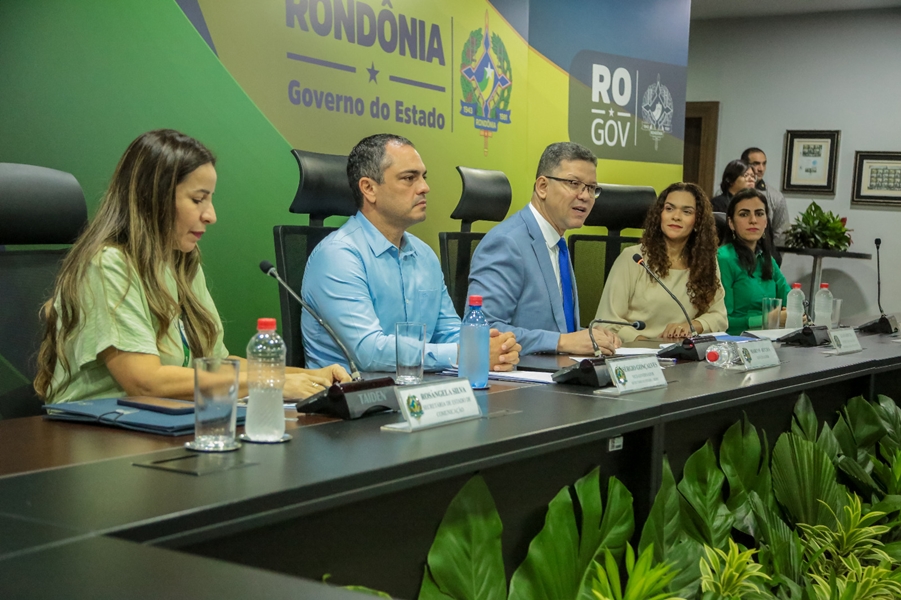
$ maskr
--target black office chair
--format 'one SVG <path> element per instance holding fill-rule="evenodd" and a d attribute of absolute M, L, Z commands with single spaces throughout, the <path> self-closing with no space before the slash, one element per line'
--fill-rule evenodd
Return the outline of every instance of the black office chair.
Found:
<path fill-rule="evenodd" d="M 478 169 L 458 166 L 457 169 L 462 179 L 463 189 L 458 204 L 451 215 L 452 219 L 462 220 L 460 232 L 439 232 L 439 246 L 441 265 L 449 294 L 458 313 L 462 317 L 466 308 L 469 274 L 474 250 L 485 234 L 470 231 L 472 223 L 481 220 L 500 222 L 505 218 L 512 200 L 512 189 L 506 175 L 500 171 Z"/>
<path fill-rule="evenodd" d="M 41 414 L 42 402 L 33 391 L 32 384 L 37 369 L 35 360 L 43 329 L 43 321 L 39 315 L 41 306 L 50 296 L 59 266 L 68 249 L 88 220 L 83 190 L 73 175 L 52 169 L 24 164 L 0 163 L 0 418 L 11 418 Z M 24 246 L 66 244 L 62 249 L 2 249 L 7 245 Z"/>
<path fill-rule="evenodd" d="M 621 235 L 623 228 L 642 228 L 648 209 L 656 202 L 657 195 L 653 187 L 600 184 L 602 192 L 585 222 L 585 226 L 602 226 L 608 229 L 607 235 L 596 235 L 576 234 L 569 237 L 568 246 L 577 282 L 580 308 L 580 322 L 584 327 L 594 319 L 606 279 L 616 259 L 625 245 L 638 243 L 640 237 L 625 237 Z"/>
<path fill-rule="evenodd" d="M 291 151 L 298 163 L 300 179 L 297 191 L 289 212 L 309 215 L 309 226 L 276 225 L 273 229 L 277 269 L 282 277 L 295 292 L 301 293 L 303 276 L 308 259 L 315 246 L 337 228 L 324 226 L 324 219 L 330 216 L 351 216 L 357 211 L 346 175 L 347 157 L 295 150 Z M 301 331 L 301 309 L 294 298 L 279 286 L 279 295 L 282 319 L 282 334 L 287 348 L 286 363 L 290 366 L 304 367 L 305 361 Z"/>

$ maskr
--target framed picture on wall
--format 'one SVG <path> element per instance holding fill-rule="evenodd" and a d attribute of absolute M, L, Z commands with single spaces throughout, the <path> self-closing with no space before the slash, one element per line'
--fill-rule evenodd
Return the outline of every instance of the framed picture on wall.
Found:
<path fill-rule="evenodd" d="M 901 152 L 863 151 L 855 151 L 855 166 L 852 193 L 851 204 L 901 206 Z"/>
<path fill-rule="evenodd" d="M 840 131 L 818 131 L 786 130 L 783 158 L 783 177 L 782 190 L 788 192 L 797 192 L 834 194 L 836 169 Z"/>

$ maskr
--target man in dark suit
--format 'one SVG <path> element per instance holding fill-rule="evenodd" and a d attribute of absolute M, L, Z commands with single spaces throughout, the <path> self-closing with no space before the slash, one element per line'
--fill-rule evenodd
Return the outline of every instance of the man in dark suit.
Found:
<path fill-rule="evenodd" d="M 483 311 L 491 326 L 503 331 L 513 332 L 522 347 L 522 353 L 553 352 L 584 355 L 594 353 L 587 329 L 580 331 L 578 323 L 579 310 L 576 283 L 563 234 L 567 230 L 581 227 L 591 210 L 598 195 L 596 168 L 597 160 L 590 150 L 576 143 L 562 142 L 547 146 L 540 159 L 531 200 L 528 205 L 486 234 L 474 253 L 469 281 L 469 293 L 483 296 Z M 604 354 L 611 354 L 621 343 L 616 335 L 602 328 L 595 328 L 595 337 Z"/>

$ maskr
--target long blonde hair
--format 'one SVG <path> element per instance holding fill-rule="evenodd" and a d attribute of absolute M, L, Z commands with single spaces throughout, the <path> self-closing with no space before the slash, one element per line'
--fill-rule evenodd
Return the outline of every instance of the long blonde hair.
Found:
<path fill-rule="evenodd" d="M 132 142 L 121 158 L 95 217 L 79 237 L 62 263 L 52 295 L 42 308 L 45 329 L 38 355 L 38 371 L 33 387 L 44 400 L 65 388 L 71 379 L 72 369 L 63 351 L 64 346 L 82 324 L 81 288 L 88 264 L 106 247 L 115 247 L 123 253 L 127 262 L 137 273 L 151 312 L 159 324 L 156 334 L 157 345 L 161 343 L 173 320 L 182 315 L 189 347 L 194 356 L 209 355 L 218 334 L 215 318 L 201 304 L 190 286 L 202 262 L 199 248 L 185 254 L 177 248 L 175 232 L 176 214 L 176 186 L 201 165 L 216 163 L 213 153 L 197 140 L 173 130 L 154 130 L 140 136 Z M 178 297 L 174 299 L 165 287 L 165 271 L 170 265 L 175 275 Z M 54 372 L 59 361 L 67 374 L 58 390 L 51 389 Z"/>

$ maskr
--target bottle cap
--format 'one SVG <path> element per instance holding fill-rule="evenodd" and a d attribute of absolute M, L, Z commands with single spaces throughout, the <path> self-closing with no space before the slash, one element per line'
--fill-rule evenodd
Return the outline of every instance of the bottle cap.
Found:
<path fill-rule="evenodd" d="M 276 330 L 276 318 L 259 318 L 258 320 L 257 327 L 258 331 L 272 331 Z"/>
<path fill-rule="evenodd" d="M 798 289 L 802 288 L 801 283 L 795 282 L 797 283 L 793 283 L 791 287 L 794 289 Z"/>
<path fill-rule="evenodd" d="M 715 362 L 719 360 L 719 353 L 715 350 L 712 349 L 707 351 L 706 357 L 709 362 Z"/>
<path fill-rule="evenodd" d="M 479 295 L 470 295 L 469 297 L 468 304 L 471 306 L 482 306 L 483 301 L 483 297 Z"/>
<path fill-rule="evenodd" d="M 828 289 L 829 285 L 828 283 L 821 283 L 820 286 L 821 289 Z"/>

